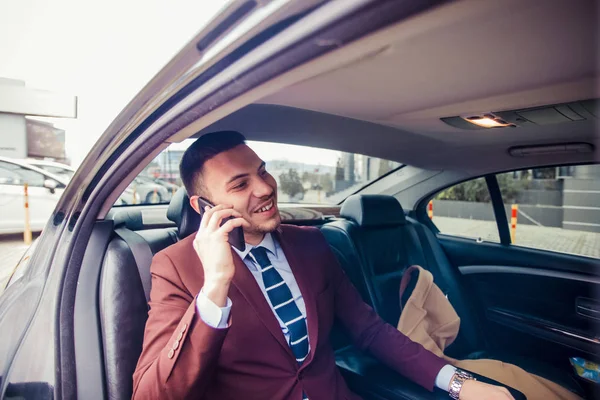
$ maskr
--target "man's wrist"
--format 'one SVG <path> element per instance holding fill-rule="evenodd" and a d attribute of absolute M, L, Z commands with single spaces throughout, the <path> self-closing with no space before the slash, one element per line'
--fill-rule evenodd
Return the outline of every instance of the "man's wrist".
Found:
<path fill-rule="evenodd" d="M 225 307 L 219 307 L 207 298 L 203 287 L 196 298 L 196 309 L 201 319 L 210 327 L 218 329 L 224 329 L 228 327 L 229 318 L 232 305 L 231 299 L 227 298 L 227 303 Z"/>
<path fill-rule="evenodd" d="M 464 383 L 469 380 L 476 380 L 472 374 L 466 371 L 457 368 L 456 372 L 450 381 L 450 384 L 448 390 L 449 396 L 453 399 L 459 399 L 462 388 Z"/>
<path fill-rule="evenodd" d="M 456 367 L 448 364 L 441 368 L 436 377 L 434 384 L 436 387 L 448 392 L 451 380 L 456 372 Z"/>
<path fill-rule="evenodd" d="M 226 306 L 227 304 L 228 293 L 231 281 L 225 280 L 206 280 L 202 290 L 206 297 L 210 300 L 216 305 L 221 308 Z"/>

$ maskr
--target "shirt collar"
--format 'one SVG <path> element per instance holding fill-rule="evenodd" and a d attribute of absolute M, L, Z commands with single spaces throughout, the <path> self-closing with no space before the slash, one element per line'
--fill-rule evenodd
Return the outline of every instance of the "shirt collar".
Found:
<path fill-rule="evenodd" d="M 277 258 L 277 250 L 274 239 L 271 233 L 266 233 L 263 239 L 257 246 L 253 246 L 245 242 L 245 248 L 243 252 L 234 247 L 232 247 L 242 260 L 244 260 L 248 254 L 253 248 L 258 247 L 263 247 L 269 251 Z"/>

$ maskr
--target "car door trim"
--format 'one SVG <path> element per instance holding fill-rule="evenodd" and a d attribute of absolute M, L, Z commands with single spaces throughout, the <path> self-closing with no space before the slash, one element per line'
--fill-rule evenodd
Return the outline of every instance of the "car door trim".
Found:
<path fill-rule="evenodd" d="M 494 274 L 501 273 L 525 275 L 531 275 L 540 276 L 563 279 L 578 281 L 589 283 L 600 284 L 600 277 L 591 275 L 587 275 L 568 272 L 557 271 L 545 269 L 511 266 L 490 265 L 470 265 L 466 266 L 460 266 L 459 270 L 462 275 L 485 274 Z"/>
<path fill-rule="evenodd" d="M 487 308 L 486 315 L 488 319 L 499 324 L 554 342 L 592 354 L 596 354 L 600 347 L 600 337 L 589 337 L 586 332 L 576 331 L 567 327 L 551 322 L 503 309 L 497 308 Z"/>

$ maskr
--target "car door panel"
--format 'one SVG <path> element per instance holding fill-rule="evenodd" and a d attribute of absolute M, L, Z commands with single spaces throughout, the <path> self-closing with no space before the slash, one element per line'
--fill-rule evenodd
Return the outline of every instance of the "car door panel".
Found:
<path fill-rule="evenodd" d="M 38 231 L 44 228 L 64 190 L 65 189 L 55 189 L 53 194 L 49 189 L 42 187 L 30 187 L 28 191 L 29 193 L 29 205 L 31 226 L 31 230 Z"/>
<path fill-rule="evenodd" d="M 561 366 L 568 367 L 568 357 L 578 356 L 597 361 L 600 353 L 600 323 L 593 312 L 600 308 L 595 299 L 600 291 L 600 269 L 596 260 L 557 253 L 491 243 L 480 243 L 470 240 L 438 235 L 441 244 L 453 265 L 458 267 L 485 324 L 484 328 L 488 342 L 493 349 L 534 357 Z"/>
<path fill-rule="evenodd" d="M 0 187 L 0 233 L 17 233 L 23 230 L 24 209 L 23 204 L 23 187 L 21 186 L 8 184 L 2 184 Z"/>

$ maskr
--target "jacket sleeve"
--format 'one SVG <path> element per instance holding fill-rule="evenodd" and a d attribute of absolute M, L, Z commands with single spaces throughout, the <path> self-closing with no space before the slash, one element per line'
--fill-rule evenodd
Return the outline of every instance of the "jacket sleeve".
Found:
<path fill-rule="evenodd" d="M 152 278 L 152 287 L 150 297 L 150 310 L 145 329 L 143 347 L 133 378 L 133 399 L 184 399 L 190 397 L 198 398 L 202 396 L 212 378 L 224 339 L 232 320 L 225 329 L 216 329 L 205 324 L 196 312 L 196 299 L 185 288 L 171 259 L 165 253 L 158 253 L 153 259 L 151 268 Z"/>
<path fill-rule="evenodd" d="M 336 317 L 346 329 L 355 345 L 362 350 L 367 351 L 389 367 L 427 389 L 433 391 L 435 380 L 439 372 L 448 362 L 425 349 L 422 345 L 412 341 L 397 329 L 380 318 L 373 308 L 365 303 L 358 292 L 340 266 L 338 261 L 323 237 L 325 244 L 324 252 L 328 268 L 330 283 L 334 290 L 334 308 Z"/>

